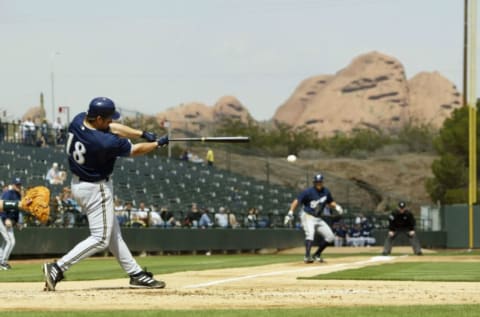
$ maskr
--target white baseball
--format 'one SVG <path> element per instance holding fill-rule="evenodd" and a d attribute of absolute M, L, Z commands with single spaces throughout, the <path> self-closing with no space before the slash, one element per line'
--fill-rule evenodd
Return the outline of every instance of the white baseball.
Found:
<path fill-rule="evenodd" d="M 295 155 L 291 154 L 292 155 L 288 155 L 287 160 L 289 162 L 294 162 L 298 159 L 297 158 Z"/>

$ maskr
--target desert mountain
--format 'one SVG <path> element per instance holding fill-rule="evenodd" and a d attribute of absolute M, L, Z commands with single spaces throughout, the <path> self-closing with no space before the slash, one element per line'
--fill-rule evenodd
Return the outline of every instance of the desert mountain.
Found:
<path fill-rule="evenodd" d="M 392 57 L 376 52 L 372 52 L 357 57 L 345 68 L 333 75 L 322 75 L 309 78 L 301 83 L 286 102 L 277 109 L 273 119 L 284 122 L 296 127 L 305 126 L 311 127 L 321 135 L 329 135 L 339 131 L 347 132 L 357 128 L 367 127 L 377 129 L 394 130 L 409 120 L 413 119 L 431 123 L 436 127 L 440 126 L 453 109 L 461 106 L 461 96 L 453 84 L 437 72 L 429 73 L 420 73 L 407 81 L 404 68 L 400 61 Z"/>
<path fill-rule="evenodd" d="M 187 131 L 193 133 L 198 133 L 202 131 L 208 130 L 212 123 L 217 122 L 224 118 L 228 118 L 240 120 L 245 123 L 252 117 L 248 111 L 238 99 L 232 96 L 224 96 L 217 101 L 214 106 L 208 106 L 204 104 L 195 102 L 188 103 L 175 107 L 170 108 L 156 115 L 158 121 L 162 122 L 169 121 L 173 129 Z"/>

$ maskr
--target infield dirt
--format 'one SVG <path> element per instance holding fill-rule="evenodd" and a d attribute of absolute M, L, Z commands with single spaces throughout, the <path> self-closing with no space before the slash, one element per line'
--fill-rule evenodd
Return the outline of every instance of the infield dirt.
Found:
<path fill-rule="evenodd" d="M 0 310 L 113 310 L 178 309 L 285 308 L 367 305 L 422 305 L 445 304 L 480 304 L 480 290 L 478 283 L 452 282 L 345 281 L 309 280 L 298 280 L 297 278 L 370 265 L 385 263 L 412 261 L 432 262 L 440 260 L 437 256 L 426 256 L 421 257 L 403 256 L 391 258 L 364 256 L 329 258 L 327 263 L 308 265 L 304 264 L 299 256 L 299 262 L 243 268 L 181 272 L 157 277 L 166 281 L 168 288 L 159 290 L 133 290 L 128 288 L 128 279 L 85 281 L 63 281 L 58 284 L 56 292 L 43 292 L 43 283 L 0 283 L 3 299 L 0 303 Z M 480 261 L 476 256 L 456 256 L 454 257 L 441 257 L 442 261 Z"/>

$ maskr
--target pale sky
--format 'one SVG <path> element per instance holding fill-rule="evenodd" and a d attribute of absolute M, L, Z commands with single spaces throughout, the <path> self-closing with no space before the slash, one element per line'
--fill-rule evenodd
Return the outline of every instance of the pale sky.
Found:
<path fill-rule="evenodd" d="M 276 110 L 290 95 L 302 80 L 311 76 L 336 72 L 347 65 L 355 56 L 374 50 L 396 57 L 404 64 L 408 79 L 421 71 L 438 71 L 462 88 L 463 1 L 459 0 L 169 0 L 138 0 L 132 1 L 110 0 L 0 0 L 0 109 L 15 117 L 22 115 L 29 107 L 39 105 L 39 93 L 44 91 L 47 114 L 51 119 L 52 100 L 50 74 L 53 66 L 55 78 L 55 110 L 60 105 L 69 106 L 72 113 L 85 111 L 90 100 L 98 95 L 110 97 L 122 108 L 153 114 L 179 104 L 194 101 L 212 105 L 223 95 L 234 95 L 245 105 L 257 120 L 269 120 Z"/>

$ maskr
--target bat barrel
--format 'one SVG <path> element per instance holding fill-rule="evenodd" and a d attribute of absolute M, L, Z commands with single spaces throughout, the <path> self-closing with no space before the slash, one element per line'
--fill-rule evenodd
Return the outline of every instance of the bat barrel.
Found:
<path fill-rule="evenodd" d="M 207 142 L 228 143 L 248 143 L 250 140 L 250 138 L 245 136 L 223 136 L 219 137 L 197 137 L 175 138 L 170 138 L 169 141 L 174 142 L 188 141 L 189 142 Z"/>

